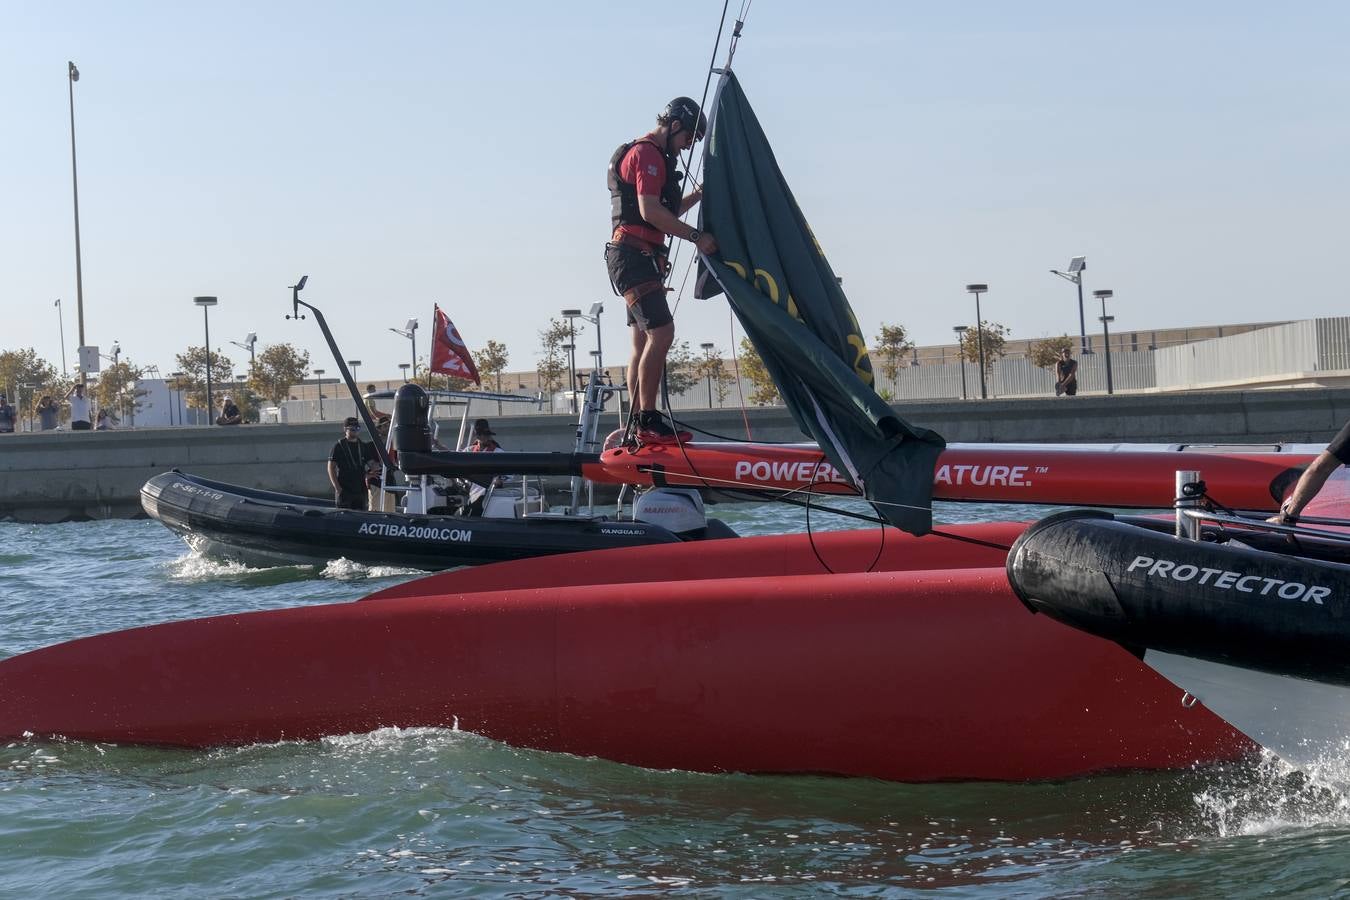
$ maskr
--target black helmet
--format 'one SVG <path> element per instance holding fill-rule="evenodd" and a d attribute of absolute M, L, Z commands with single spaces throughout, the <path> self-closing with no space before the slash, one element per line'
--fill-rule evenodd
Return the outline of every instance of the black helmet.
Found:
<path fill-rule="evenodd" d="M 696 102 L 688 97 L 681 96 L 671 100 L 664 109 L 661 117 L 668 120 L 676 120 L 680 121 L 685 130 L 694 132 L 696 139 L 703 139 L 707 128 L 707 121 Z"/>

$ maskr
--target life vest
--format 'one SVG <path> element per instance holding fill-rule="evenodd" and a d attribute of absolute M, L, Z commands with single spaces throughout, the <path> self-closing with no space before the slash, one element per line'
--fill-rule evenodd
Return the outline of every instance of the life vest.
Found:
<path fill-rule="evenodd" d="M 683 198 L 683 174 L 677 170 L 677 158 L 672 154 L 666 153 L 656 142 L 644 137 L 621 145 L 612 156 L 608 171 L 607 182 L 611 197 L 611 218 L 612 228 L 617 229 L 620 224 L 653 226 L 641 217 L 635 184 L 623 180 L 619 173 L 620 166 L 628 151 L 640 143 L 646 143 L 657 148 L 665 158 L 666 178 L 660 197 L 660 203 L 678 218 Z"/>

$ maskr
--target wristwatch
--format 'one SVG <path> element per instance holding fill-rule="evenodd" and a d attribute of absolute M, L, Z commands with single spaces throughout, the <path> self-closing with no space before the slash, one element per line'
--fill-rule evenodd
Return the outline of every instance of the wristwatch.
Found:
<path fill-rule="evenodd" d="M 691 228 L 688 238 L 688 241 L 692 243 L 697 243 L 702 236 L 702 232 L 696 228 Z"/>

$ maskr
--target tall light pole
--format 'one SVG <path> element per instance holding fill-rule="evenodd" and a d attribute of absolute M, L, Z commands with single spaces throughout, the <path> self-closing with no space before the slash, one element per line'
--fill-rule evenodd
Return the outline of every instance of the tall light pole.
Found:
<path fill-rule="evenodd" d="M 582 316 L 581 309 L 563 309 L 560 314 L 568 320 L 570 344 L 563 347 L 569 351 L 569 366 L 571 378 L 570 387 L 572 412 L 576 413 L 578 409 L 576 394 L 577 385 L 575 359 L 575 319 Z"/>
<path fill-rule="evenodd" d="M 66 351 L 64 343 L 64 328 L 62 307 L 60 298 L 56 298 L 55 304 L 58 314 L 58 321 L 61 344 L 62 364 L 62 376 L 68 374 Z"/>
<path fill-rule="evenodd" d="M 362 363 L 360 360 L 347 360 L 347 364 L 350 368 L 353 382 L 357 382 L 357 370 Z"/>
<path fill-rule="evenodd" d="M 73 84 L 79 80 L 80 74 L 73 61 L 68 61 L 68 76 L 72 165 L 72 178 L 74 209 L 74 224 L 77 288 L 77 312 L 79 347 L 84 347 L 85 337 L 83 315 L 81 250 L 78 203 L 78 186 L 76 156 L 75 123 L 73 109 Z M 81 366 L 81 383 L 87 385 L 87 375 Z"/>
<path fill-rule="evenodd" d="M 326 370 L 317 368 L 312 370 L 318 381 L 319 416 L 321 422 L 324 420 L 323 402 L 324 396 L 322 390 L 323 385 L 322 380 L 322 376 Z"/>
<path fill-rule="evenodd" d="M 1092 353 L 1088 346 L 1088 340 L 1086 336 L 1083 293 L 1082 273 L 1086 268 L 1086 256 L 1076 256 L 1071 259 L 1067 272 L 1051 269 L 1050 272 L 1076 285 L 1080 318 L 1081 355 L 1088 355 Z"/>
<path fill-rule="evenodd" d="M 962 346 L 965 332 L 968 330 L 969 326 L 963 325 L 957 325 L 953 329 L 957 337 L 958 359 L 960 366 L 962 390 L 962 400 L 968 399 L 964 361 L 964 354 Z"/>
<path fill-rule="evenodd" d="M 1092 295 L 1101 301 L 1102 309 L 1102 314 L 1099 318 L 1103 326 L 1107 383 L 1108 394 L 1113 394 L 1112 370 L 1109 343 L 1109 322 L 1113 321 L 1115 317 L 1106 315 L 1106 300 L 1113 297 L 1113 290 L 1095 290 Z"/>
<path fill-rule="evenodd" d="M 409 363 L 400 363 L 397 367 L 401 370 L 403 382 L 407 383 L 408 379 L 408 375 Z"/>
<path fill-rule="evenodd" d="M 403 329 L 389 328 L 390 331 L 409 339 L 411 343 L 412 363 L 411 361 L 412 375 L 412 379 L 415 383 L 417 372 L 416 347 L 415 333 L 418 327 L 418 319 L 408 319 Z"/>
<path fill-rule="evenodd" d="M 206 383 L 206 404 L 208 424 L 211 420 L 211 415 L 214 409 L 212 391 L 211 354 L 209 335 L 209 308 L 219 303 L 216 296 L 198 296 L 192 301 L 203 309 L 205 333 Z"/>
<path fill-rule="evenodd" d="M 230 341 L 231 344 L 246 350 L 250 353 L 250 375 L 252 375 L 256 358 L 255 347 L 257 340 L 257 334 L 252 332 L 248 334 L 243 342 L 235 341 Z"/>
<path fill-rule="evenodd" d="M 985 373 L 985 360 L 983 344 L 983 324 L 980 311 L 980 295 L 988 290 L 987 284 L 967 284 L 965 288 L 968 293 L 974 294 L 976 302 L 977 320 L 977 340 L 981 394 L 981 399 L 987 399 L 987 391 Z"/>
<path fill-rule="evenodd" d="M 170 391 L 174 396 L 173 404 L 170 409 L 170 425 L 173 426 L 173 411 L 175 407 L 178 409 L 178 423 L 180 426 L 186 424 L 183 420 L 184 415 L 182 407 L 181 394 L 182 384 L 181 380 L 184 376 L 183 372 L 179 371 L 170 373 L 170 377 L 174 379 L 172 387 L 170 387 Z"/>
<path fill-rule="evenodd" d="M 713 348 L 716 345 L 711 341 L 707 340 L 697 346 L 703 351 L 703 362 L 708 363 L 703 370 L 703 375 L 707 375 L 707 407 L 713 410 Z"/>

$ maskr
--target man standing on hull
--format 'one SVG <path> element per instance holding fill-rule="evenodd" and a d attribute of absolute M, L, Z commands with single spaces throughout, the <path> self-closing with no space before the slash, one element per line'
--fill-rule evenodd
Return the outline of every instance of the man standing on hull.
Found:
<path fill-rule="evenodd" d="M 611 199 L 612 238 L 606 246 L 606 264 L 614 291 L 625 299 L 633 343 L 627 378 L 633 405 L 631 429 L 640 440 L 669 440 L 676 436 L 658 409 L 657 395 L 668 351 L 674 340 L 674 327 L 663 280 L 669 267 L 666 235 L 690 241 L 705 255 L 717 252 L 715 238 L 681 221 L 679 217 L 701 200 L 701 188 L 683 196 L 683 174 L 677 171 L 677 155 L 705 135 L 707 120 L 691 98 L 676 97 L 657 118 L 657 128 L 642 137 L 621 145 L 611 158 L 607 178 Z"/>

